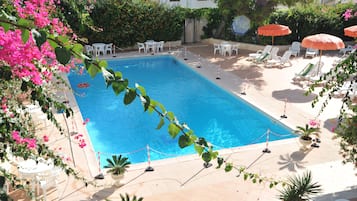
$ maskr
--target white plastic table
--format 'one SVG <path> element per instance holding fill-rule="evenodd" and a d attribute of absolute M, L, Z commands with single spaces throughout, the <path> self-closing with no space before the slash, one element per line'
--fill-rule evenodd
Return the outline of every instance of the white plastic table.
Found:
<path fill-rule="evenodd" d="M 157 42 L 153 40 L 148 40 L 145 42 L 146 50 L 147 51 L 151 50 L 152 52 L 156 52 L 157 50 L 157 48 L 158 42 Z"/>
<path fill-rule="evenodd" d="M 107 44 L 103 43 L 93 43 L 92 45 L 94 50 L 94 53 L 96 56 L 100 56 L 101 52 L 104 56 L 105 54 L 105 45 Z"/>
<path fill-rule="evenodd" d="M 226 56 L 228 52 L 229 57 L 230 55 L 231 57 L 232 49 L 232 44 L 226 42 L 222 42 L 220 46 L 221 46 L 221 52 L 223 56 Z"/>
<path fill-rule="evenodd" d="M 18 163 L 18 170 L 20 178 L 25 179 L 23 180 L 28 180 L 31 182 L 30 184 L 32 188 L 32 192 L 35 192 L 36 183 L 36 178 L 37 174 L 48 171 L 51 171 L 54 167 L 53 163 L 49 161 L 38 161 L 31 159 L 27 159 L 29 160 L 22 161 Z"/>

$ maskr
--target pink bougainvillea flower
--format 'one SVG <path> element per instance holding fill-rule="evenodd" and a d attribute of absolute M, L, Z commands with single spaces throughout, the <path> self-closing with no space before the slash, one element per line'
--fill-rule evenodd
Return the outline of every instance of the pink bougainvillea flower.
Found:
<path fill-rule="evenodd" d="M 85 141 L 83 139 L 81 140 L 80 141 L 79 146 L 80 148 L 84 148 L 86 145 Z"/>
<path fill-rule="evenodd" d="M 78 144 L 80 148 L 84 148 L 86 146 L 85 139 L 83 139 L 83 134 L 78 134 L 74 136 L 74 139 L 78 141 Z"/>
<path fill-rule="evenodd" d="M 83 125 L 85 125 L 91 120 L 88 118 L 87 117 L 83 123 Z"/>
<path fill-rule="evenodd" d="M 36 139 L 28 138 L 24 138 L 23 141 L 27 143 L 27 148 L 30 149 L 35 149 L 36 147 Z"/>
<path fill-rule="evenodd" d="M 46 135 L 43 136 L 43 141 L 46 142 L 50 141 L 49 140 L 49 137 Z"/>
<path fill-rule="evenodd" d="M 348 21 L 352 16 L 352 9 L 348 9 L 341 15 L 343 16 L 345 21 Z"/>
<path fill-rule="evenodd" d="M 16 142 L 17 143 L 19 144 L 22 143 L 22 139 L 19 133 L 19 131 L 12 131 L 12 137 Z"/>

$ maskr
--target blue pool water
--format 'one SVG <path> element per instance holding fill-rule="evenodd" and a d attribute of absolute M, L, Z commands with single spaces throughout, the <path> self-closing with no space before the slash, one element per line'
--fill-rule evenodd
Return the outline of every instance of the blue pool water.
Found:
<path fill-rule="evenodd" d="M 125 78 L 129 79 L 131 87 L 136 83 L 144 87 L 150 97 L 162 103 L 168 111 L 173 111 L 180 122 L 185 122 L 194 131 L 197 136 L 204 137 L 218 149 L 234 147 L 265 142 L 267 129 L 279 135 L 270 135 L 270 141 L 293 137 L 291 130 L 249 104 L 220 88 L 185 65 L 171 56 L 156 56 L 130 59 L 108 60 L 109 68 L 121 71 Z M 96 152 L 100 152 L 102 157 L 108 157 L 112 154 L 125 154 L 134 163 L 147 161 L 146 146 L 149 144 L 151 160 L 156 160 L 195 153 L 192 147 L 180 149 L 176 139 L 172 139 L 167 132 L 167 124 L 159 130 L 155 129 L 159 121 L 157 113 L 149 114 L 144 112 L 139 99 L 126 107 L 123 103 L 123 95 L 115 96 L 111 88 L 107 89 L 102 76 L 98 75 L 93 79 L 87 74 L 80 75 L 75 73 L 69 73 L 69 79 L 72 87 L 77 94 L 76 99 L 84 119 L 89 118 L 87 129 Z M 89 82 L 89 88 L 77 88 L 78 83 Z"/>

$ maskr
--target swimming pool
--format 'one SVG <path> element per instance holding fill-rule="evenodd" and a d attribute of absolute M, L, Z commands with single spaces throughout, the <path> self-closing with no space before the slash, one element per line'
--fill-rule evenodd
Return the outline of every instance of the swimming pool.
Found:
<path fill-rule="evenodd" d="M 129 79 L 131 87 L 136 83 L 144 87 L 150 97 L 162 103 L 168 111 L 173 111 L 181 123 L 185 121 L 197 136 L 204 137 L 218 149 L 242 146 L 257 143 L 265 142 L 266 138 L 265 134 L 268 129 L 275 133 L 284 134 L 283 138 L 295 137 L 289 128 L 281 124 L 248 103 L 215 85 L 214 83 L 203 77 L 178 60 L 171 56 L 153 56 L 139 58 L 108 60 L 109 67 L 122 72 L 125 78 Z M 71 85 L 76 93 L 85 95 L 76 97 L 83 118 L 89 118 L 87 129 L 96 152 L 99 152 L 107 157 L 111 154 L 125 154 L 133 163 L 146 162 L 147 158 L 146 146 L 149 145 L 151 150 L 150 155 L 152 160 L 168 158 L 195 153 L 192 147 L 180 149 L 176 140 L 170 137 L 165 126 L 159 130 L 155 129 L 159 122 L 157 114 L 151 114 L 144 113 L 141 103 L 137 100 L 126 107 L 123 103 L 123 95 L 115 96 L 111 89 L 107 89 L 102 76 L 98 75 L 93 79 L 87 74 L 79 75 L 71 72 L 68 77 Z M 89 88 L 78 88 L 77 85 L 84 82 L 88 82 Z M 270 135 L 270 141 L 282 139 L 279 135 Z"/>

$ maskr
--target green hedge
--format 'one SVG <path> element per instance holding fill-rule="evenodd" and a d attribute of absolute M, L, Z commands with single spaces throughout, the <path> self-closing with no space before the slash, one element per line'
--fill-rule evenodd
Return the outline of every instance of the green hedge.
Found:
<path fill-rule="evenodd" d="M 70 6 L 64 8 L 69 10 L 72 15 L 69 21 L 74 29 L 78 32 L 80 36 L 84 36 L 88 39 L 88 43 L 103 42 L 109 43 L 112 42 L 119 47 L 129 47 L 134 45 L 139 41 L 145 41 L 149 39 L 169 41 L 181 40 L 183 35 L 185 18 L 207 18 L 208 24 L 203 28 L 204 34 L 201 38 L 209 38 L 211 37 L 226 40 L 260 44 L 271 44 L 271 37 L 258 36 L 256 32 L 258 26 L 257 22 L 251 21 L 251 28 L 244 36 L 234 35 L 232 28 L 232 21 L 234 17 L 240 15 L 232 11 L 223 11 L 217 8 L 209 9 L 187 9 L 178 7 L 170 8 L 151 2 L 140 0 L 135 1 L 129 0 L 97 0 L 91 12 L 82 14 L 83 18 L 92 19 L 91 23 L 103 31 L 97 32 L 77 20 L 74 16 Z M 305 36 L 318 33 L 327 33 L 341 37 L 345 41 L 354 40 L 343 35 L 343 28 L 357 24 L 357 16 L 348 21 L 344 21 L 342 15 L 349 7 L 357 12 L 357 5 L 350 3 L 348 4 L 338 4 L 334 6 L 328 6 L 312 4 L 293 7 L 289 9 L 281 10 L 274 12 L 266 19 L 266 23 L 277 23 L 289 26 L 292 31 L 291 35 L 274 38 L 274 44 L 280 45 L 289 44 L 293 41 L 301 41 Z"/>
<path fill-rule="evenodd" d="M 311 5 L 305 6 L 299 6 L 292 8 L 288 10 L 279 11 L 272 14 L 269 19 L 270 23 L 276 22 L 280 24 L 288 25 L 291 30 L 292 30 L 292 34 L 282 37 L 277 37 L 281 43 L 290 43 L 293 41 L 301 41 L 305 37 L 309 35 L 321 33 L 326 33 L 337 36 L 341 38 L 346 41 L 350 41 L 354 39 L 344 36 L 343 28 L 357 24 L 357 17 L 353 18 L 346 22 L 342 16 L 342 14 L 349 8 L 354 8 L 354 10 L 357 10 L 357 5 L 352 4 L 339 4 L 332 6 Z"/>
<path fill-rule="evenodd" d="M 350 41 L 354 39 L 344 36 L 343 28 L 357 24 L 357 16 L 345 22 L 342 15 L 346 10 L 347 8 L 351 8 L 355 11 L 357 11 L 357 5 L 352 3 L 348 4 L 339 4 L 331 6 L 311 4 L 302 6 L 298 6 L 287 9 L 274 12 L 266 19 L 266 24 L 271 23 L 276 23 L 286 25 L 292 30 L 292 34 L 287 36 L 277 37 L 274 38 L 274 44 L 282 45 L 291 44 L 292 41 L 301 41 L 306 36 L 319 33 L 328 33 L 339 37 L 346 41 Z M 261 44 L 271 44 L 271 37 L 258 36 L 256 32 L 258 25 L 251 21 L 251 28 L 245 35 L 241 36 L 235 35 L 232 30 L 232 26 L 231 26 L 233 18 L 240 14 L 230 13 L 222 14 L 219 9 L 213 9 L 208 16 L 208 23 L 204 30 L 204 37 L 210 37 L 243 42 Z M 217 30 L 221 30 L 218 33 Z"/>
<path fill-rule="evenodd" d="M 85 34 L 89 43 L 100 42 L 105 42 L 107 43 L 112 42 L 119 47 L 126 47 L 135 45 L 138 42 L 142 42 L 149 39 L 169 41 L 180 40 L 183 34 L 184 18 L 184 12 L 182 8 L 170 8 L 159 5 L 155 3 L 135 3 L 131 1 L 124 1 L 108 0 L 96 4 L 94 9 L 89 13 L 94 25 L 102 29 L 102 32 L 95 32 L 88 29 Z"/>

